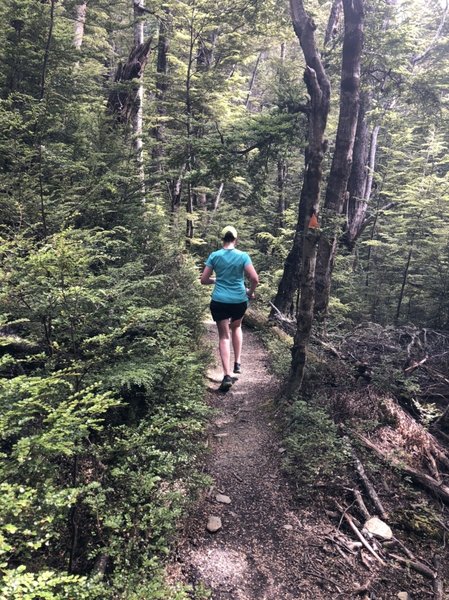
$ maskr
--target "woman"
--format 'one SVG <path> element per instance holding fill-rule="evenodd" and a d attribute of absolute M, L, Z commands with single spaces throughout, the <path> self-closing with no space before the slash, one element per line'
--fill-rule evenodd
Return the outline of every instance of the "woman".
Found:
<path fill-rule="evenodd" d="M 201 283 L 205 285 L 211 284 L 215 285 L 210 306 L 213 319 L 217 324 L 219 339 L 219 351 L 223 367 L 224 375 L 219 390 L 225 392 L 229 390 L 233 383 L 231 375 L 231 354 L 230 350 L 231 338 L 234 354 L 234 373 L 241 373 L 242 330 L 241 325 L 243 316 L 247 308 L 248 300 L 254 298 L 254 293 L 259 281 L 258 275 L 253 266 L 249 255 L 236 249 L 237 239 L 237 230 L 231 226 L 226 226 L 222 231 L 223 248 L 210 254 L 207 260 L 201 278 Z M 251 286 L 246 290 L 244 280 L 245 273 L 249 280 Z M 214 271 L 217 278 L 211 277 Z"/>

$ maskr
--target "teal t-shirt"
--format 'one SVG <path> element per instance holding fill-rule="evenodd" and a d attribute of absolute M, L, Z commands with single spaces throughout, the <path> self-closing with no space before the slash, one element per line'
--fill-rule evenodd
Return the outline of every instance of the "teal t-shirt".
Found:
<path fill-rule="evenodd" d="M 212 296 L 212 300 L 225 303 L 234 304 L 244 302 L 248 300 L 245 287 L 244 278 L 244 270 L 246 266 L 252 264 L 251 259 L 247 253 L 238 250 L 234 248 L 230 249 L 223 248 L 210 254 L 205 264 L 213 269 L 216 275 L 216 281 Z"/>

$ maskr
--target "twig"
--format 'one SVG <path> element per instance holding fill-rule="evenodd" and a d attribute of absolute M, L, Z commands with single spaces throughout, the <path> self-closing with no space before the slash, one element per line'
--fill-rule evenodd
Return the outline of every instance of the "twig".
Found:
<path fill-rule="evenodd" d="M 415 560 L 415 556 L 405 545 L 402 541 L 395 537 L 393 539 L 401 548 L 405 553 L 409 559 L 414 560 Z"/>
<path fill-rule="evenodd" d="M 318 572 L 316 574 L 314 571 L 308 570 L 303 570 L 303 573 L 322 580 L 327 582 L 333 584 L 339 593 L 340 594 L 342 593 L 341 589 L 337 583 L 334 580 L 327 577 Z"/>

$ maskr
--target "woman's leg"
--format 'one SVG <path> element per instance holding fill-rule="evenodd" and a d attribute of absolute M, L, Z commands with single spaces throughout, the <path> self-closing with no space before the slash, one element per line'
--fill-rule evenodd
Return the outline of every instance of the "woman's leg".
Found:
<path fill-rule="evenodd" d="M 232 321 L 230 326 L 232 334 L 232 342 L 234 353 L 234 361 L 240 364 L 241 360 L 241 354 L 243 337 L 242 332 L 242 318 L 237 320 Z"/>
<path fill-rule="evenodd" d="M 223 367 L 224 375 L 231 376 L 230 355 L 230 336 L 229 319 L 224 319 L 226 320 L 217 321 L 217 325 L 219 338 L 219 351 Z"/>

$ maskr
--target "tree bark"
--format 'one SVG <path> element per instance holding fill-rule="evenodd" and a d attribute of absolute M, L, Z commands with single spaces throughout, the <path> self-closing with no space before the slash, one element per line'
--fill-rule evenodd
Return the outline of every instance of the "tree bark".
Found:
<path fill-rule="evenodd" d="M 76 49 L 79 50 L 81 49 L 83 41 L 87 10 L 87 0 L 81 4 L 75 6 L 75 12 L 74 37 L 73 43 Z"/>
<path fill-rule="evenodd" d="M 340 112 L 335 147 L 326 193 L 322 218 L 323 234 L 320 239 L 317 259 L 316 280 L 315 313 L 321 317 L 326 316 L 329 300 L 331 277 L 337 249 L 337 242 L 340 236 L 341 224 L 339 217 L 342 213 L 346 198 L 347 186 L 351 168 L 359 105 L 359 94 L 361 59 L 363 40 L 363 23 L 364 11 L 363 0 L 343 0 L 345 31 L 343 45 L 342 66 L 340 90 Z"/>
<path fill-rule="evenodd" d="M 301 45 L 306 63 L 304 78 L 310 98 L 309 104 L 308 143 L 305 154 L 305 170 L 300 200 L 298 221 L 295 238 L 299 248 L 303 245 L 302 258 L 301 297 L 297 312 L 297 329 L 295 334 L 290 374 L 286 392 L 288 396 L 294 397 L 301 387 L 313 318 L 315 264 L 316 260 L 316 251 L 319 234 L 318 230 L 307 230 L 308 221 L 306 220 L 311 211 L 318 211 L 322 173 L 322 162 L 326 146 L 324 135 L 329 111 L 330 95 L 330 84 L 322 64 L 316 45 L 314 32 L 316 27 L 313 21 L 305 11 L 302 0 L 290 0 L 291 15 L 294 29 Z"/>
<path fill-rule="evenodd" d="M 314 36 L 315 24 L 305 11 L 302 1 L 291 0 L 290 4 L 294 30 L 299 39 L 305 58 L 307 67 L 304 74 L 304 78 L 310 97 L 308 105 L 308 145 L 305 155 L 305 166 L 298 210 L 298 218 L 292 247 L 285 261 L 283 272 L 273 304 L 281 313 L 293 316 L 293 299 L 300 282 L 304 233 L 311 208 L 318 205 L 318 197 L 311 198 L 311 188 L 316 192 L 316 184 L 313 180 L 318 176 L 321 181 L 321 164 L 325 149 L 324 133 L 329 110 L 330 84 L 323 67 L 316 45 Z M 270 318 L 275 317 L 275 308 L 271 309 Z"/>

